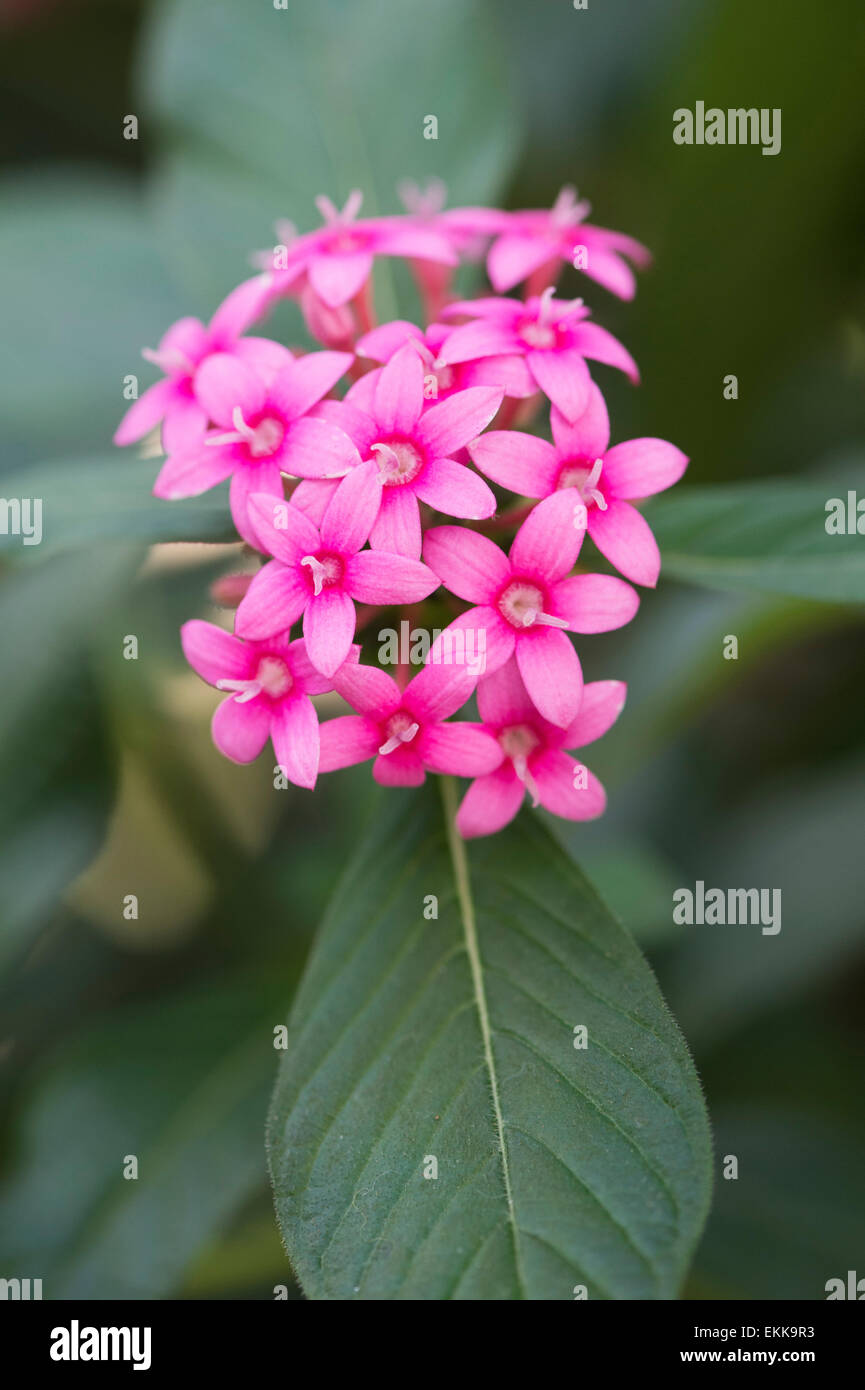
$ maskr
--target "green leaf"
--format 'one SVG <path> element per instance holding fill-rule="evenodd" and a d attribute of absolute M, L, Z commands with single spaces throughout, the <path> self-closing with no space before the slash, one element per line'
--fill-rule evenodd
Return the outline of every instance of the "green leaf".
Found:
<path fill-rule="evenodd" d="M 36 464 L 3 478 L 7 497 L 40 498 L 42 505 L 42 539 L 39 545 L 26 545 L 19 535 L 0 535 L 0 550 L 20 560 L 32 560 L 61 551 L 79 549 L 97 541 L 128 540 L 147 544 L 172 541 L 227 541 L 238 540 L 231 519 L 226 485 L 201 497 L 171 502 L 153 497 L 151 489 L 162 462 L 141 459 L 117 449 L 109 455 L 57 460 Z"/>
<path fill-rule="evenodd" d="M 452 203 L 487 201 L 499 193 L 517 148 L 511 93 L 497 49 L 494 8 L 477 0 L 320 0 L 315 6 L 293 0 L 286 12 L 240 0 L 175 0 L 158 8 L 147 42 L 143 70 L 144 99 L 171 142 L 157 179 L 157 215 L 180 270 L 208 297 L 224 294 L 242 277 L 248 252 L 272 244 L 274 220 L 289 217 L 302 231 L 318 223 L 313 200 L 320 193 L 342 201 L 355 186 L 363 190 L 365 215 L 400 211 L 395 185 L 402 179 L 444 178 Z M 424 139 L 424 120 L 429 114 L 439 118 L 438 139 Z"/>
<path fill-rule="evenodd" d="M 865 602 L 865 544 L 861 535 L 829 535 L 826 530 L 828 501 L 838 495 L 829 479 L 825 483 L 773 482 L 685 489 L 647 504 L 645 511 L 662 551 L 664 575 L 723 590 L 759 590 L 813 599 L 857 603 Z M 846 504 L 846 490 L 839 494 Z"/>
<path fill-rule="evenodd" d="M 41 169 L 28 176 L 7 177 L 0 190 L 0 276 L 6 336 L 15 349 L 6 353 L 0 381 L 0 411 L 4 420 L 5 467 L 67 450 L 72 439 L 77 450 L 104 450 L 129 403 L 123 399 L 124 376 L 138 374 L 141 390 L 158 378 L 158 371 L 141 360 L 141 347 L 154 346 L 163 332 L 186 309 L 156 248 L 143 201 L 135 187 L 115 174 Z M 4 478 L 3 496 L 15 495 Z"/>
<path fill-rule="evenodd" d="M 437 791 L 430 787 L 411 796 L 393 792 L 362 843 L 327 916 L 297 1000 L 269 1120 L 270 1165 L 279 1217 L 288 1251 L 308 1297 L 319 1299 L 573 1299 L 576 1285 L 586 1285 L 589 1298 L 673 1298 L 705 1216 L 709 1193 L 709 1141 L 701 1094 L 688 1051 L 633 940 L 610 916 L 581 874 L 535 818 L 525 814 L 505 833 L 467 848 L 445 829 Z M 446 824 L 453 822 L 455 787 L 445 782 Z M 588 1049 L 576 1050 L 574 1028 L 588 1028 Z M 431 894 L 439 900 L 437 920 L 423 915 Z M 423 1177 L 432 1157 L 438 1161 L 438 1178 Z"/>

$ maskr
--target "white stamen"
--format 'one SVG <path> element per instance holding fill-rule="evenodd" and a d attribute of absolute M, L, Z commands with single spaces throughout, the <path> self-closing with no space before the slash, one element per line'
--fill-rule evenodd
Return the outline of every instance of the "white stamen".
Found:
<path fill-rule="evenodd" d="M 259 682 L 255 680 L 237 680 L 224 678 L 216 681 L 216 688 L 222 691 L 232 691 L 237 692 L 236 703 L 244 703 L 249 701 L 259 694 L 262 688 Z"/>
<path fill-rule="evenodd" d="M 210 435 L 205 438 L 205 444 L 209 446 L 214 446 L 226 444 L 243 442 L 245 436 L 237 432 L 228 432 L 222 434 L 214 435 Z"/>
<path fill-rule="evenodd" d="M 402 744 L 410 742 L 418 732 L 419 726 L 416 722 L 411 724 L 406 728 L 398 733 L 391 735 L 383 745 L 378 750 L 380 755 L 387 755 L 399 748 Z"/>
<path fill-rule="evenodd" d="M 300 560 L 301 565 L 309 565 L 312 574 L 315 596 L 318 596 L 322 590 L 327 571 L 325 565 L 315 557 L 307 555 Z"/>
<path fill-rule="evenodd" d="M 241 437 L 249 441 L 254 440 L 256 431 L 245 422 L 241 408 L 237 406 L 232 410 L 232 418 L 235 428 Z"/>
<path fill-rule="evenodd" d="M 536 611 L 532 613 L 532 622 L 540 625 L 544 625 L 568 630 L 570 625 L 568 621 L 559 617 L 549 615 L 541 611 Z M 527 626 L 531 624 L 523 622 Z"/>
<path fill-rule="evenodd" d="M 532 796 L 532 806 L 537 807 L 539 803 L 539 795 L 537 785 L 528 769 L 527 759 L 524 754 L 519 754 L 511 759 L 516 775 Z"/>
<path fill-rule="evenodd" d="M 603 494 L 597 486 L 600 480 L 603 464 L 603 458 L 597 458 L 594 462 L 592 469 L 583 486 L 580 490 L 584 500 L 592 499 L 601 511 L 607 511 L 607 502 Z"/>

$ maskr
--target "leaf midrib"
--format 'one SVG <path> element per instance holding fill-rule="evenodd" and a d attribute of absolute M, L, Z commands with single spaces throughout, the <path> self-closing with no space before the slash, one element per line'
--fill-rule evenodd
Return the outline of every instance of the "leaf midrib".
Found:
<path fill-rule="evenodd" d="M 440 780 L 449 854 L 452 862 L 466 950 L 470 965 L 474 996 L 482 1038 L 485 1062 L 490 1084 L 509 1220 L 514 1250 L 515 1272 L 523 1297 L 527 1297 L 527 1287 L 521 1261 L 520 1242 L 512 1189 L 498 1078 L 492 1044 L 492 1034 L 480 953 L 468 861 L 465 845 L 456 828 L 457 799 L 456 784 L 452 776 L 442 776 Z"/>

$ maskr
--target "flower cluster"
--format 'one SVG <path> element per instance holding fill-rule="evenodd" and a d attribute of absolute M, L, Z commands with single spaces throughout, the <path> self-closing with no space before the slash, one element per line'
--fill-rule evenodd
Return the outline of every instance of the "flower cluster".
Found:
<path fill-rule="evenodd" d="M 588 223 L 589 206 L 565 188 L 550 211 L 446 210 L 438 186 L 422 191 L 403 189 L 406 214 L 362 219 L 358 192 L 340 209 L 320 197 L 323 226 L 304 235 L 281 223 L 279 245 L 256 258 L 261 271 L 232 291 L 208 324 L 182 318 L 146 356 L 164 373 L 125 414 L 114 442 L 131 444 L 159 426 L 165 458 L 153 490 L 159 498 L 189 498 L 230 479 L 230 512 L 239 535 L 263 562 L 251 580 L 235 579 L 235 632 L 195 619 L 181 629 L 185 657 L 203 679 L 227 695 L 212 719 L 213 740 L 226 756 L 242 764 L 257 758 L 269 738 L 282 773 L 298 787 L 313 788 L 319 774 L 371 759 L 373 776 L 384 785 L 419 785 L 430 771 L 472 778 L 456 819 L 464 837 L 493 833 L 513 819 L 526 795 L 559 816 L 581 821 L 602 814 L 605 791 L 584 765 L 568 755 L 603 735 L 620 713 L 626 692 L 621 681 L 585 683 L 571 635 L 605 632 L 627 624 L 638 608 L 636 585 L 654 586 L 661 560 L 651 530 L 633 503 L 674 484 L 686 468 L 687 458 L 671 443 L 651 437 L 611 444 L 607 408 L 587 362 L 603 363 L 638 381 L 637 366 L 621 343 L 593 320 L 583 301 L 556 297 L 561 267 L 568 263 L 623 299 L 634 295 L 633 269 L 649 260 L 638 241 Z M 362 629 L 384 608 L 408 604 L 415 623 L 432 594 L 456 616 L 433 639 L 416 675 L 404 661 L 391 673 L 363 658 Z M 376 322 L 372 289 L 373 264 L 381 255 L 402 257 L 412 269 L 427 323 Z M 296 300 L 318 350 L 300 353 L 248 331 L 283 297 Z M 450 290 L 457 265 L 484 257 L 494 294 L 459 300 Z M 575 570 L 586 533 L 618 575 Z M 354 712 L 320 721 L 312 697 L 335 691 Z M 454 718 L 475 695 L 479 719 Z M 507 552 L 494 538 L 512 533 Z M 505 507 L 502 489 L 519 500 Z"/>

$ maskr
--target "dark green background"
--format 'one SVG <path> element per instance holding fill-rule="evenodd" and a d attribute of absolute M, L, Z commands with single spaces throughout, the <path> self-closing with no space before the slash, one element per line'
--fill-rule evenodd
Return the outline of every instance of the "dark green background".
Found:
<path fill-rule="evenodd" d="M 567 0 L 403 4 L 401 25 L 380 22 L 391 0 L 337 0 L 276 15 L 268 0 L 73 1 L 3 21 L 0 250 L 7 356 L 0 378 L 5 495 L 46 495 L 46 545 L 5 549 L 0 574 L 0 972 L 0 1102 L 3 1114 L 0 1274 L 43 1278 L 46 1297 L 268 1296 L 289 1279 L 268 1196 L 261 1136 L 275 1064 L 270 1032 L 284 1017 L 314 928 L 373 796 L 368 768 L 326 778 L 315 796 L 272 790 L 269 757 L 247 770 L 227 766 L 208 745 L 209 695 L 184 670 L 176 632 L 185 617 L 207 613 L 207 584 L 233 563 L 224 553 L 162 551 L 139 573 L 149 540 L 223 536 L 224 498 L 179 510 L 168 534 L 146 509 L 147 483 L 131 455 L 111 457 L 123 376 L 176 316 L 212 312 L 281 216 L 311 227 L 315 191 L 340 199 L 360 180 L 370 210 L 396 210 L 395 178 L 444 175 L 456 200 L 547 206 L 565 181 L 591 198 L 597 222 L 636 234 L 657 257 L 630 306 L 575 276 L 567 283 L 634 352 L 644 375 L 640 391 L 602 371 L 616 439 L 649 433 L 674 439 L 693 459 L 683 487 L 798 476 L 826 500 L 863 484 L 865 103 L 865 9 L 855 0 L 820 8 L 803 0 L 594 0 L 579 14 Z M 618 728 L 587 759 L 611 793 L 608 816 L 594 827 L 559 827 L 563 839 L 649 953 L 704 1079 L 719 1154 L 714 1212 L 685 1293 L 694 1298 L 823 1298 L 825 1280 L 865 1267 L 863 1044 L 863 610 L 750 591 L 712 592 L 663 580 L 630 629 L 580 644 L 588 677 L 627 678 L 631 694 Z M 783 931 L 775 938 L 748 927 L 675 929 L 670 894 L 694 883 L 782 888 Z M 671 112 L 702 99 L 708 105 L 782 108 L 782 151 L 674 146 Z M 406 302 L 400 276 L 378 283 L 383 304 Z M 720 1180 L 722 1155 L 739 1155 L 739 1182 Z M 295 26 L 290 44 L 260 42 L 278 24 Z M 139 114 L 140 140 L 122 140 L 123 115 Z M 426 113 L 440 116 L 439 142 L 421 140 Z M 124 1155 L 139 1155 L 140 1181 L 122 1181 Z M 126 893 L 140 897 L 139 921 L 121 918 Z M 139 636 L 139 661 L 122 660 L 124 635 Z M 739 661 L 721 659 L 726 634 L 739 636 Z M 722 398 L 725 374 L 738 375 L 739 400 Z M 301 330 L 287 310 L 278 324 L 291 339 Z"/>

